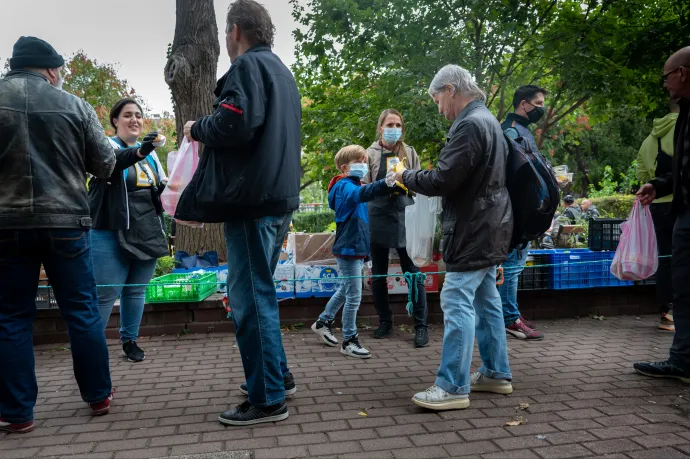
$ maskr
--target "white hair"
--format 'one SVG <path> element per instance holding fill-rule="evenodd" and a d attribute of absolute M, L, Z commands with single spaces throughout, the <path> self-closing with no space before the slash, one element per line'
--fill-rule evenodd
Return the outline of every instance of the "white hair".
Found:
<path fill-rule="evenodd" d="M 449 85 L 453 87 L 454 91 L 481 101 L 486 103 L 486 95 L 478 86 L 474 81 L 470 73 L 461 66 L 449 64 L 440 69 L 435 76 L 432 81 L 429 88 L 429 95 L 432 97 L 441 92 Z"/>

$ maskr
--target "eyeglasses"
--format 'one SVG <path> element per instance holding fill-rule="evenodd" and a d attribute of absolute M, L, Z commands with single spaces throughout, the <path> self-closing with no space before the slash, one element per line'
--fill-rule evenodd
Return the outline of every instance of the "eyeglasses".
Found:
<path fill-rule="evenodd" d="M 662 76 L 662 81 L 665 82 L 668 80 L 669 76 L 678 71 L 685 68 L 685 66 L 680 66 L 675 69 L 667 73 Z"/>

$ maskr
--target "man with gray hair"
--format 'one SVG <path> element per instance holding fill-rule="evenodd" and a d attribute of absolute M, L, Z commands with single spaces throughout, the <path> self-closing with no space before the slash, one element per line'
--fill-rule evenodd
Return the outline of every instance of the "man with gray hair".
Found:
<path fill-rule="evenodd" d="M 506 181 L 507 145 L 500 125 L 485 105 L 486 97 L 466 70 L 456 65 L 447 65 L 440 70 L 432 81 L 429 91 L 441 114 L 453 122 L 438 161 L 437 168 L 433 170 L 407 171 L 398 174 L 397 179 L 409 189 L 423 195 L 443 197 L 443 255 L 447 270 L 441 298 L 445 326 L 441 362 L 435 383 L 431 388 L 414 396 L 413 403 L 434 410 L 464 409 L 470 405 L 469 390 L 511 394 L 512 388 L 501 300 L 496 285 L 496 267 L 506 259 L 512 235 L 513 217 Z M 475 336 L 475 317 L 476 321 L 476 335 L 483 364 L 477 373 L 469 375 Z"/>

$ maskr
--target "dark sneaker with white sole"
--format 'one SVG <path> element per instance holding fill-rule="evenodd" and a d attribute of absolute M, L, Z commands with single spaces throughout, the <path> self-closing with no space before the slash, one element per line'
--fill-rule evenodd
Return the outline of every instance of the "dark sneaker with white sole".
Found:
<path fill-rule="evenodd" d="M 129 361 L 134 362 L 142 362 L 145 358 L 145 354 L 143 350 L 137 345 L 136 341 L 127 341 L 123 343 L 123 354 Z"/>
<path fill-rule="evenodd" d="M 339 343 L 337 339 L 333 334 L 332 330 L 334 321 L 327 321 L 317 320 L 311 327 L 312 331 L 321 337 L 321 340 L 327 345 L 332 347 L 336 347 Z"/>
<path fill-rule="evenodd" d="M 648 362 L 636 363 L 633 365 L 636 372 L 643 375 L 651 377 L 673 379 L 677 379 L 685 383 L 690 383 L 690 373 L 684 371 L 680 368 L 667 361 L 662 362 Z"/>
<path fill-rule="evenodd" d="M 284 375 L 284 381 L 285 395 L 288 396 L 293 395 L 297 391 L 295 382 L 294 377 L 291 373 L 287 373 L 289 374 Z M 248 387 L 245 381 L 240 385 L 239 390 L 243 395 L 248 395 Z"/>
<path fill-rule="evenodd" d="M 360 344 L 358 340 L 358 336 L 355 336 L 343 342 L 340 352 L 345 355 L 357 358 L 363 359 L 367 359 L 371 357 L 370 351 L 365 348 Z"/>
<path fill-rule="evenodd" d="M 219 417 L 219 422 L 225 425 L 236 426 L 244 426 L 281 421 L 287 419 L 289 414 L 287 404 L 284 402 L 276 405 L 265 407 L 257 407 L 247 401 L 234 408 L 223 413 Z"/>

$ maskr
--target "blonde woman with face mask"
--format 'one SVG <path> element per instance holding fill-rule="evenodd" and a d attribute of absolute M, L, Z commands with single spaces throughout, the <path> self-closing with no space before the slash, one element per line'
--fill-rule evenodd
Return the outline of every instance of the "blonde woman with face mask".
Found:
<path fill-rule="evenodd" d="M 420 271 L 407 254 L 405 234 L 405 207 L 415 202 L 405 189 L 395 186 L 389 195 L 379 197 L 369 203 L 372 271 L 373 275 L 383 275 L 388 273 L 389 252 L 392 247 L 398 251 L 403 272 L 415 273 Z M 381 114 L 378 121 L 376 133 L 376 140 L 368 149 L 369 173 L 363 178 L 363 183 L 372 183 L 385 177 L 397 162 L 402 162 L 407 170 L 420 170 L 420 161 L 414 148 L 404 142 L 405 126 L 402 114 L 394 109 L 386 109 Z M 392 333 L 392 312 L 389 304 L 387 279 L 383 277 L 375 277 L 372 281 L 372 291 L 376 308 L 380 320 L 380 324 L 373 337 L 380 340 Z M 413 316 L 415 328 L 414 346 L 418 348 L 428 346 L 427 316 L 428 312 L 424 282 L 420 279 L 417 286 L 419 294 L 413 304 Z"/>

